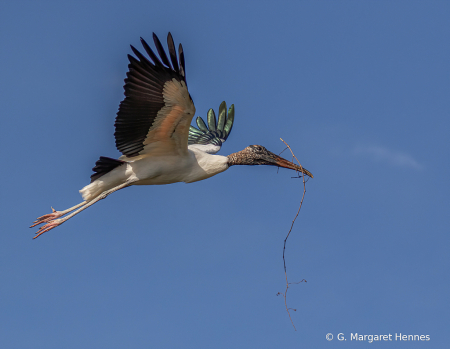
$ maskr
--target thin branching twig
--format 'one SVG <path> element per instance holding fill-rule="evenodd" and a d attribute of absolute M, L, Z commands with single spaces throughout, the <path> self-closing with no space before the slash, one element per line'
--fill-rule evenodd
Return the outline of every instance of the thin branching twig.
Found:
<path fill-rule="evenodd" d="M 302 206 L 306 191 L 306 185 L 305 176 L 302 172 L 301 177 L 303 181 L 303 193 L 301 201 L 297 212 L 291 224 L 291 226 L 284 241 L 283 252 L 283 260 L 284 268 L 286 283 L 286 288 L 284 294 L 282 294 L 284 298 L 286 310 L 288 314 L 290 320 L 296 332 L 296 328 L 292 319 L 290 312 L 290 310 L 296 311 L 297 309 L 289 308 L 287 304 L 287 293 L 289 288 L 291 284 L 298 284 L 302 282 L 306 282 L 305 278 L 298 282 L 292 283 L 288 281 L 286 265 L 285 256 L 286 244 L 287 240 L 290 235 L 293 228 L 295 222 L 300 212 Z M 299 161 L 293 152 L 291 148 L 284 140 L 280 138 L 281 140 L 287 147 L 290 151 L 292 155 L 293 159 L 295 159 L 303 171 L 303 168 Z M 282 293 L 277 293 L 280 294 Z"/>

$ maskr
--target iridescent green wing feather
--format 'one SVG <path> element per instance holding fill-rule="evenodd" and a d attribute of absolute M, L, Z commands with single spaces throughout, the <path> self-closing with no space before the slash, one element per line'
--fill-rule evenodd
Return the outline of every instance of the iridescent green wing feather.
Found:
<path fill-rule="evenodd" d="M 211 144 L 219 146 L 227 139 L 231 131 L 233 125 L 235 112 L 232 104 L 227 113 L 227 107 L 225 101 L 220 104 L 218 121 L 216 123 L 216 117 L 213 109 L 210 109 L 207 114 L 207 126 L 201 117 L 197 117 L 196 121 L 198 129 L 193 126 L 190 126 L 188 142 L 189 145 L 194 144 L 203 144 L 201 145 Z"/>

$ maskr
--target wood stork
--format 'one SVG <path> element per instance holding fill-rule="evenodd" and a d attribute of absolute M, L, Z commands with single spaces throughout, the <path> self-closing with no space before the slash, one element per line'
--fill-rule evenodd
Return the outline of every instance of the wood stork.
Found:
<path fill-rule="evenodd" d="M 141 42 L 151 61 L 131 45 L 131 49 L 137 58 L 130 55 L 127 76 L 124 87 L 125 98 L 120 104 L 115 121 L 115 141 L 117 149 L 123 154 L 119 159 L 100 157 L 93 169 L 94 173 L 91 177 L 91 183 L 80 190 L 84 201 L 64 211 L 57 211 L 52 208 L 52 213 L 39 217 L 31 227 L 45 223 L 37 232 L 35 238 L 56 227 L 110 194 L 131 185 L 158 185 L 179 182 L 191 183 L 208 178 L 224 171 L 234 165 L 273 165 L 298 171 L 313 178 L 312 174 L 305 169 L 271 152 L 259 145 L 251 145 L 241 151 L 225 156 L 216 155 L 232 129 L 234 118 L 234 104 L 227 110 L 225 102 L 220 105 L 219 110 L 218 123 L 212 108 L 207 115 L 207 126 L 199 116 L 196 120 L 198 129 L 190 125 L 196 109 L 187 88 L 184 54 L 181 43 L 178 50 L 178 59 L 172 35 L 168 33 L 167 42 L 170 61 L 157 35 L 153 34 L 153 39 L 159 58 L 141 37 Z"/>

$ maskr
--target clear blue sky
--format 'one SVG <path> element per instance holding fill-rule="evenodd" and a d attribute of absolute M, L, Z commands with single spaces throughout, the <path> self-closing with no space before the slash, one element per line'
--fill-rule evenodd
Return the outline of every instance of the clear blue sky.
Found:
<path fill-rule="evenodd" d="M 349 342 L 350 333 L 430 335 L 431 341 L 402 343 L 409 348 L 448 348 L 449 308 L 449 224 L 450 2 L 440 1 L 296 1 L 290 2 L 196 1 L 3 1 L 0 5 L 0 64 L 2 223 L 0 249 L 0 343 L 2 348 L 197 348 L 365 348 L 368 343 Z M 304 205 L 287 245 L 287 262 L 290 281 L 308 280 L 289 289 L 288 298 L 297 332 L 293 330 L 278 292 L 285 290 L 282 256 L 283 242 L 301 197 L 301 181 L 291 178 L 294 172 L 268 167 L 236 167 L 203 182 L 162 186 L 133 187 L 116 193 L 54 230 L 32 241 L 36 229 L 28 229 L 31 222 L 54 207 L 60 211 L 81 201 L 78 190 L 88 183 L 92 167 L 99 156 L 119 157 L 114 145 L 114 117 L 121 101 L 130 43 L 139 48 L 139 36 L 151 41 L 152 31 L 164 39 L 169 30 L 185 50 L 188 85 L 200 117 L 211 107 L 216 109 L 223 100 L 236 106 L 235 127 L 220 153 L 224 155 L 258 143 L 277 153 L 284 149 L 280 136 L 290 144 L 303 165 L 316 176 L 308 182 Z M 348 339 L 347 344 L 325 340 L 325 334 L 343 332 Z M 399 347 L 399 343 L 381 343 L 375 347 Z"/>

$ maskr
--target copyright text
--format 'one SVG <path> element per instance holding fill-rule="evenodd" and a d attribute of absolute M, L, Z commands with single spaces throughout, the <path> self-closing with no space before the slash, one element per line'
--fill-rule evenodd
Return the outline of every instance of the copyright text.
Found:
<path fill-rule="evenodd" d="M 430 335 L 420 334 L 422 335 L 416 334 L 408 334 L 398 333 L 390 334 L 392 333 L 384 334 L 368 334 L 350 333 L 349 337 L 350 341 L 365 341 L 369 343 L 380 341 L 431 341 Z M 339 341 L 347 341 L 347 336 L 343 333 L 338 333 L 335 338 Z M 332 341 L 334 337 L 333 333 L 329 333 L 325 336 L 328 341 Z"/>

